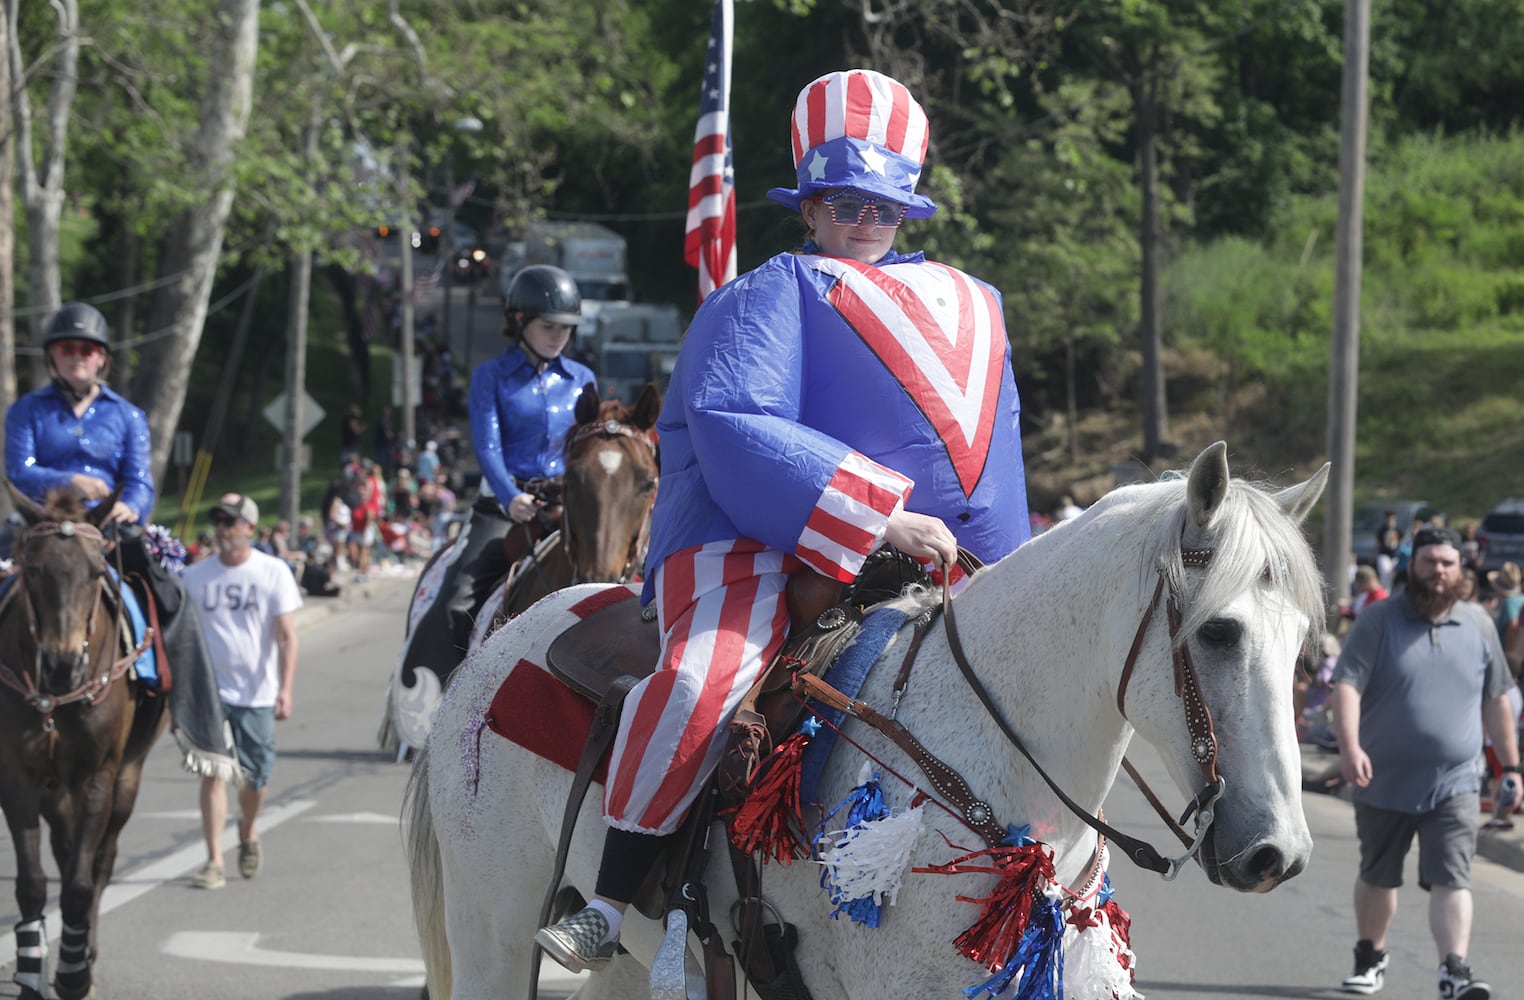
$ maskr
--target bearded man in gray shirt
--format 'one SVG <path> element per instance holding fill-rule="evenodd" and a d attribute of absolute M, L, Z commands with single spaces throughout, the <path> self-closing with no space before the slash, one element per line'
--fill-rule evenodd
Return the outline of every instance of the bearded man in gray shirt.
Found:
<path fill-rule="evenodd" d="M 1507 694 L 1514 684 L 1490 616 L 1478 605 L 1456 600 L 1461 576 L 1460 538 L 1450 529 L 1425 528 L 1415 536 L 1406 592 L 1366 607 L 1347 637 L 1333 676 L 1332 706 L 1343 778 L 1352 785 L 1361 862 L 1353 896 L 1358 935 L 1353 973 L 1341 983 L 1343 991 L 1369 995 L 1382 989 L 1387 962 L 1386 936 L 1395 913 L 1404 859 L 1416 834 L 1419 844 L 1419 885 L 1430 891 L 1429 918 L 1440 960 L 1437 995 L 1442 1000 L 1489 1000 L 1491 987 L 1473 977 L 1466 959 L 1472 923 L 1470 875 L 1480 817 L 1478 759 L 1484 726 L 1505 769 L 1501 796 L 1519 797 L 1519 753 L 1516 728 Z"/>

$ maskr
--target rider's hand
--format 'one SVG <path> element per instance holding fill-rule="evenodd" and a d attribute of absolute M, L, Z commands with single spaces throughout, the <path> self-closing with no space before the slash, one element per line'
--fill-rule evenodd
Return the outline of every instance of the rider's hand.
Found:
<path fill-rule="evenodd" d="M 139 518 L 134 510 L 121 501 L 116 501 L 106 519 L 106 524 L 121 523 L 129 524 L 138 522 Z"/>
<path fill-rule="evenodd" d="M 100 500 L 110 495 L 112 490 L 102 479 L 81 473 L 76 473 L 71 476 L 71 488 L 84 499 L 88 501 Z"/>
<path fill-rule="evenodd" d="M 951 531 L 940 518 L 899 509 L 890 515 L 884 541 L 911 557 L 936 560 L 940 569 L 952 566 L 957 561 L 957 542 Z"/>
<path fill-rule="evenodd" d="M 539 508 L 540 504 L 531 494 L 521 493 L 512 498 L 507 507 L 507 512 L 511 520 L 518 523 L 526 523 L 534 517 Z"/>
<path fill-rule="evenodd" d="M 1359 787 L 1367 787 L 1373 775 L 1373 771 L 1370 759 L 1363 749 L 1357 746 L 1350 748 L 1341 746 L 1339 763 L 1341 774 L 1345 781 Z"/>

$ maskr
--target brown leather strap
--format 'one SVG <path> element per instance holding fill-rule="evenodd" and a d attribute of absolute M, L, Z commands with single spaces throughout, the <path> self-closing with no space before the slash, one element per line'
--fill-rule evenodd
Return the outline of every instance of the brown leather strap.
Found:
<path fill-rule="evenodd" d="M 966 682 L 977 696 L 987 713 L 1014 747 L 1021 753 L 1054 794 L 1075 816 L 1116 845 L 1138 866 L 1162 874 L 1170 873 L 1171 863 L 1149 844 L 1122 832 L 1091 815 L 1063 791 L 1029 751 L 977 676 L 962 647 L 956 624 L 950 590 L 944 585 L 943 596 L 943 614 L 950 651 Z"/>
<path fill-rule="evenodd" d="M 936 618 L 938 612 L 934 609 L 925 613 L 917 620 L 912 637 L 893 686 L 893 704 L 890 715 L 891 720 L 896 716 L 899 703 L 908 687 L 910 676 L 918 653 L 924 640 Z"/>
<path fill-rule="evenodd" d="M 564 874 L 570 844 L 584 799 L 598 765 L 617 732 L 621 704 L 637 681 L 634 677 L 622 676 L 614 681 L 597 706 L 578 765 L 564 811 L 553 870 L 542 904 L 538 927 L 547 926 Z M 536 1000 L 542 952 L 538 946 L 531 951 L 528 1000 Z"/>
<path fill-rule="evenodd" d="M 1124 719 L 1128 718 L 1125 706 L 1125 696 L 1136 661 L 1141 649 L 1141 645 L 1153 615 L 1156 611 L 1164 590 L 1164 577 L 1160 575 L 1151 600 L 1141 618 L 1124 664 L 1117 691 L 1117 704 L 1119 712 Z"/>
<path fill-rule="evenodd" d="M 811 675 L 799 675 L 795 681 L 796 692 L 803 696 L 816 700 L 851 715 L 885 735 L 908 756 L 927 777 L 934 789 L 956 809 L 966 823 L 992 847 L 998 846 L 1009 833 L 995 818 L 993 808 L 974 793 L 965 778 L 955 769 L 930 752 L 899 723 L 884 716 L 862 701 L 852 699 L 819 678 Z"/>
<path fill-rule="evenodd" d="M 1151 788 L 1129 758 L 1124 756 L 1121 765 L 1150 805 L 1187 849 L 1192 845 L 1192 839 L 1176 821 Z"/>

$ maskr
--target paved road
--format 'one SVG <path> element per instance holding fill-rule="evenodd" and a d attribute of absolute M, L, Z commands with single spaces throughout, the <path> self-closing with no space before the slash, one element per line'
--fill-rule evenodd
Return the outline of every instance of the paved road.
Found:
<path fill-rule="evenodd" d="M 295 717 L 277 730 L 281 753 L 263 829 L 268 861 L 265 872 L 249 883 L 234 877 L 223 891 L 189 889 L 186 879 L 202 861 L 194 779 L 181 772 L 169 741 L 153 754 L 136 813 L 124 833 L 117 880 L 107 897 L 99 965 L 102 1000 L 406 1000 L 417 997 L 422 968 L 411 920 L 396 816 L 407 773 L 373 748 L 384 683 L 396 655 L 408 583 L 382 580 L 326 617 L 310 611 L 304 618 Z M 1113 870 L 1119 901 L 1134 914 L 1141 989 L 1152 1000 L 1193 998 L 1328 997 L 1347 970 L 1352 936 L 1348 899 L 1355 855 L 1349 805 L 1334 798 L 1310 797 L 1306 808 L 1318 844 L 1309 872 L 1266 897 L 1241 896 L 1210 886 L 1195 868 L 1168 885 L 1121 862 Z M 1524 926 L 1524 875 L 1481 861 L 1476 871 L 1478 924 L 1472 956 L 1477 969 L 1498 985 L 1506 970 L 1518 970 L 1517 929 Z M 1394 958 L 1387 997 L 1433 997 L 1433 966 L 1421 895 L 1406 889 L 1392 944 Z M 1109 818 L 1131 831 L 1150 832 L 1161 845 L 1165 836 L 1132 789 L 1119 787 L 1106 807 Z M 8 892 L 0 902 L 0 929 L 15 923 L 14 903 Z M 14 869 L 9 847 L 0 850 L 0 877 L 8 884 Z M 0 931 L 0 964 L 9 964 L 14 939 Z M 547 1000 L 565 998 L 570 983 L 551 979 Z M 16 987 L 0 983 L 0 998 L 16 997 Z"/>

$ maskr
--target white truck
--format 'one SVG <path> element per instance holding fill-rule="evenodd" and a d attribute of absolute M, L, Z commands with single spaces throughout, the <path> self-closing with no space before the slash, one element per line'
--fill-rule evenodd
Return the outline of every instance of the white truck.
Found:
<path fill-rule="evenodd" d="M 632 404 L 649 381 L 665 393 L 684 331 L 682 316 L 676 306 L 657 304 L 606 303 L 589 317 L 584 306 L 584 320 L 577 330 L 574 352 L 597 372 L 604 397 L 615 397 Z"/>
<path fill-rule="evenodd" d="M 601 302 L 621 302 L 629 299 L 629 280 L 627 270 L 627 245 L 625 239 L 616 232 L 595 223 L 546 221 L 532 224 L 525 230 L 521 266 L 552 265 L 567 271 L 578 284 L 584 301 Z M 505 280 L 511 280 L 505 269 Z"/>

